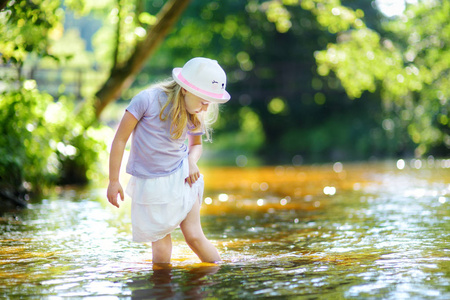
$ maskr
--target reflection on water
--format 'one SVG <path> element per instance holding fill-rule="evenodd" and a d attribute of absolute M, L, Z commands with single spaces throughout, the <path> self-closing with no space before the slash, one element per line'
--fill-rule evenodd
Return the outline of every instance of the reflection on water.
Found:
<path fill-rule="evenodd" d="M 372 164 L 336 164 L 304 167 L 277 166 L 251 169 L 231 168 L 204 169 L 207 187 L 206 198 L 202 207 L 203 225 L 206 234 L 218 248 L 224 261 L 221 265 L 202 264 L 185 244 L 179 230 L 174 233 L 173 261 L 171 265 L 151 265 L 151 250 L 148 245 L 132 243 L 130 233 L 129 199 L 120 210 L 109 206 L 104 198 L 105 190 L 90 189 L 80 190 L 66 189 L 49 198 L 33 204 L 28 210 L 4 213 L 0 218 L 0 298 L 18 298 L 32 295 L 38 298 L 65 297 L 108 296 L 113 298 L 192 299 L 212 298 L 230 299 L 292 296 L 299 299 L 372 298 L 405 299 L 445 299 L 450 297 L 450 251 L 448 242 L 450 233 L 450 160 L 431 160 L 419 162 L 415 160 Z"/>
<path fill-rule="evenodd" d="M 209 279 L 208 275 L 216 274 L 221 266 L 214 264 L 202 263 L 196 264 L 182 268 L 175 268 L 171 265 L 165 264 L 157 264 L 152 266 L 152 272 L 150 276 L 146 275 L 134 278 L 126 284 L 132 291 L 131 298 L 149 298 L 153 299 L 162 298 L 168 298 L 175 299 L 182 298 L 201 299 L 214 296 L 213 289 L 208 290 L 204 289 L 215 284 L 215 282 Z"/>

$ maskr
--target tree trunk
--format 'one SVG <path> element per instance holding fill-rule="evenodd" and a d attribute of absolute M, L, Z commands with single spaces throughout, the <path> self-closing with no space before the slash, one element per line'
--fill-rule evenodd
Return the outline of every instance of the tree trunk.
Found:
<path fill-rule="evenodd" d="M 6 6 L 9 0 L 0 0 L 0 11 L 4 9 Z"/>
<path fill-rule="evenodd" d="M 133 53 L 128 60 L 119 66 L 117 65 L 112 68 L 110 75 L 108 79 L 96 94 L 96 99 L 95 106 L 97 120 L 106 106 L 120 97 L 123 90 L 129 87 L 147 60 L 156 50 L 170 30 L 174 25 L 191 0 L 171 0 L 166 3 L 157 16 L 158 21 L 149 29 L 145 39 L 137 44 Z"/>

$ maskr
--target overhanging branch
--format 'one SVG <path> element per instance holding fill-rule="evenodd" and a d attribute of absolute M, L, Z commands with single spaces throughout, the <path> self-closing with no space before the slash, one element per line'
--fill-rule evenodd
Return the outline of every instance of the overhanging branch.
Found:
<path fill-rule="evenodd" d="M 106 106 L 120 97 L 123 90 L 129 87 L 148 59 L 156 50 L 189 4 L 190 0 L 171 0 L 166 3 L 157 16 L 157 21 L 148 31 L 145 39 L 137 44 L 134 51 L 128 60 L 119 67 L 113 68 L 108 79 L 96 94 L 96 99 L 95 106 L 97 120 Z"/>

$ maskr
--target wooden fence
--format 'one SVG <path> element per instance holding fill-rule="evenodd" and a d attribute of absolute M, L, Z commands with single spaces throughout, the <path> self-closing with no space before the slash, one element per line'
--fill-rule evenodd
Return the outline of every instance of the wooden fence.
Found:
<path fill-rule="evenodd" d="M 58 97 L 62 95 L 73 95 L 78 99 L 82 99 L 90 92 L 95 91 L 102 84 L 106 74 L 94 69 L 78 68 L 59 68 L 55 69 L 31 68 L 23 68 L 19 69 L 11 66 L 0 65 L 0 92 L 17 86 L 20 82 L 19 78 L 23 80 L 35 80 L 40 91 L 46 92 L 55 97 Z"/>

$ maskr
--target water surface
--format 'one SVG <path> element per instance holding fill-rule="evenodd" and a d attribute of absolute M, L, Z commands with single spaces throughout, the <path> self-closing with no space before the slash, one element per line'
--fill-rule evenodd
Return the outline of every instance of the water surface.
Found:
<path fill-rule="evenodd" d="M 4 212 L 0 220 L 0 297 L 8 299 L 33 296 L 37 298 L 79 298 L 103 296 L 109 299 L 147 298 L 198 299 L 251 299 L 271 297 L 307 299 L 450 299 L 450 211 L 450 160 L 420 160 L 393 162 L 357 164 L 335 164 L 301 167 L 284 166 L 257 168 L 205 168 L 206 197 L 202 206 L 202 222 L 205 233 L 217 247 L 223 258 L 222 265 L 202 264 L 186 245 L 179 230 L 173 234 L 174 246 L 172 266 L 152 266 L 150 245 L 132 243 L 128 198 L 120 209 L 110 206 L 104 197 L 105 189 L 62 189 L 51 197 L 31 204 L 28 210 Z"/>

